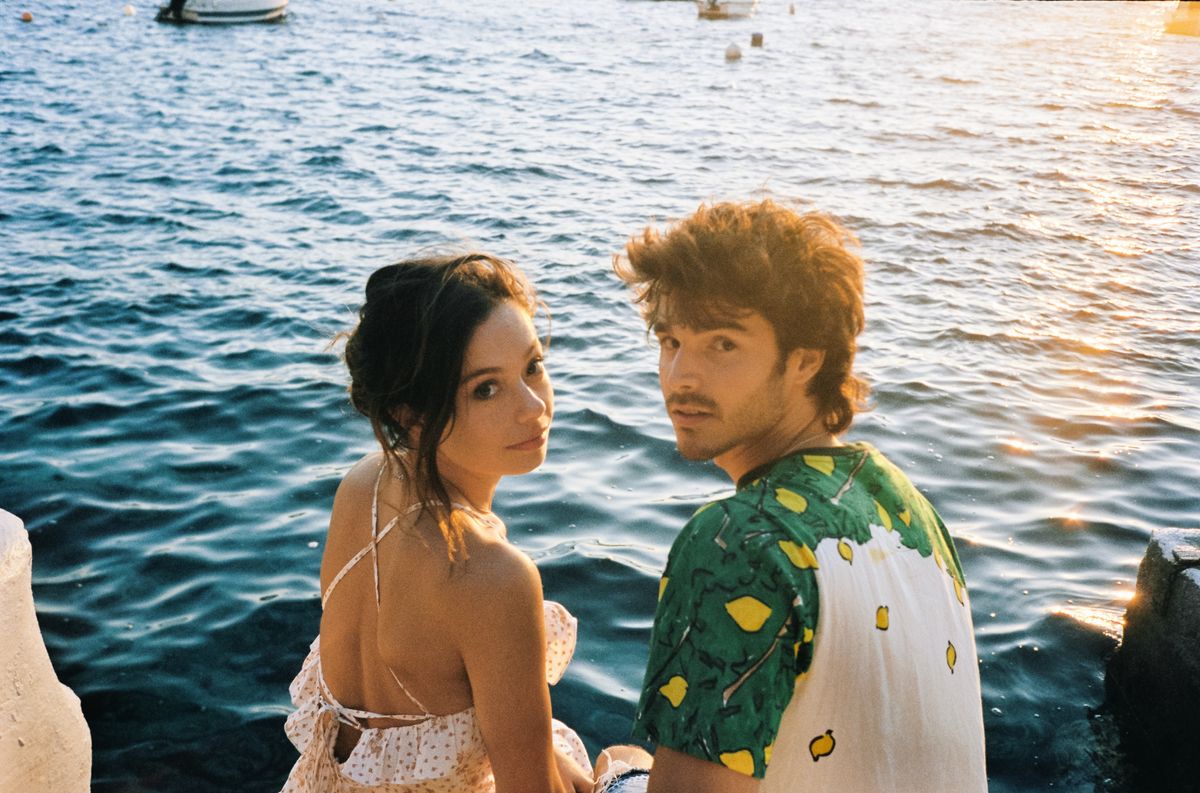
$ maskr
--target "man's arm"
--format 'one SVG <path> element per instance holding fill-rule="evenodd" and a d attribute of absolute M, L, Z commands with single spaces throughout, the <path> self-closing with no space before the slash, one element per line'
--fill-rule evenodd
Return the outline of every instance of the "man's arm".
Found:
<path fill-rule="evenodd" d="M 757 793 L 761 780 L 733 771 L 719 764 L 700 759 L 665 747 L 658 747 L 654 754 L 654 761 L 650 775 L 647 793 Z"/>

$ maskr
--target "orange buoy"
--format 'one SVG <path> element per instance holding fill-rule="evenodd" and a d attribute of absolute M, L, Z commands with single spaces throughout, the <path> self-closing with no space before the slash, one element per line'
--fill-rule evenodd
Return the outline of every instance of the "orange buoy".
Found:
<path fill-rule="evenodd" d="M 21 15 L 21 20 L 26 23 L 32 22 L 33 18 L 32 14 L 28 11 L 24 11 Z"/>

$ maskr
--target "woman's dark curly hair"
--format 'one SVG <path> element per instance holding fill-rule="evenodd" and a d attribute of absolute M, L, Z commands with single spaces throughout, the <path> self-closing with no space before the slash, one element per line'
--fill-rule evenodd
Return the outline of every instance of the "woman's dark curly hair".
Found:
<path fill-rule="evenodd" d="M 853 372 L 857 335 L 863 330 L 863 262 L 850 248 L 857 240 L 829 216 L 816 212 L 798 213 L 768 199 L 760 202 L 703 204 L 695 213 L 662 233 L 650 227 L 627 243 L 625 258 L 613 257 L 616 274 L 633 289 L 649 327 L 665 320 L 701 329 L 719 326 L 749 310 L 760 313 L 774 327 L 781 360 L 797 347 L 824 351 L 824 363 L 809 385 L 809 393 L 818 400 L 827 430 L 837 435 L 849 427 L 856 412 L 863 409 L 869 386 Z M 663 317 L 664 299 L 668 299 L 672 317 Z"/>
<path fill-rule="evenodd" d="M 484 252 L 452 256 L 437 256 L 404 261 L 383 267 L 369 277 L 357 327 L 347 335 L 344 356 L 351 380 L 348 391 L 354 408 L 367 417 L 390 465 L 412 482 L 418 499 L 429 506 L 445 539 L 451 559 L 462 548 L 464 526 L 462 516 L 453 509 L 451 498 L 437 466 L 437 450 L 444 436 L 452 429 L 466 350 L 475 331 L 501 302 L 514 301 L 532 316 L 538 305 L 533 287 L 512 263 Z"/>

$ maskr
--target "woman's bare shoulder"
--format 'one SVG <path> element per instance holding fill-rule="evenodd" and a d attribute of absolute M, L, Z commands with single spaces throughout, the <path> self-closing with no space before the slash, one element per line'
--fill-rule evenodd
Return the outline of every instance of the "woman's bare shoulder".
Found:
<path fill-rule="evenodd" d="M 533 601 L 540 601 L 542 593 L 540 573 L 530 557 L 497 534 L 491 531 L 470 532 L 465 539 L 466 556 L 455 563 L 451 579 L 459 593 L 477 602 L 490 603 L 505 601 L 526 606 Z"/>
<path fill-rule="evenodd" d="M 350 498 L 356 499 L 365 495 L 369 496 L 373 491 L 381 468 L 384 464 L 384 454 L 378 451 L 366 455 L 359 459 L 343 477 L 339 485 L 335 500 Z"/>

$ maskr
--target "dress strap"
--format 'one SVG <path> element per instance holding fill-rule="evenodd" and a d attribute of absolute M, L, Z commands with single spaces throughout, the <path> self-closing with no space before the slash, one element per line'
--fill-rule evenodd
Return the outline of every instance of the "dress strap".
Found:
<path fill-rule="evenodd" d="M 378 523 L 378 501 L 380 485 L 388 465 L 385 459 L 381 465 L 374 484 L 371 511 L 371 541 L 350 559 L 331 581 L 322 598 L 322 608 L 324 608 L 338 583 L 361 561 L 370 553 L 372 560 L 376 606 L 378 611 L 381 601 L 381 587 L 379 571 L 378 545 L 397 524 L 403 518 L 425 507 L 426 502 L 417 502 L 395 516 L 380 530 Z M 385 666 L 403 694 L 423 712 L 419 714 L 397 715 L 381 714 L 347 708 L 338 703 L 321 676 L 323 692 L 330 702 L 336 704 L 340 719 L 353 726 L 359 727 L 357 720 L 363 718 L 378 718 L 420 720 L 434 717 L 424 705 L 406 688 L 392 669 L 385 662 Z M 467 505 L 452 503 L 452 508 L 471 509 Z"/>
<path fill-rule="evenodd" d="M 397 524 L 400 519 L 418 510 L 424 505 L 418 502 L 391 519 L 382 529 L 378 529 L 378 497 L 379 485 L 385 468 L 381 467 L 375 483 L 372 502 L 371 541 L 351 558 L 335 576 L 322 596 L 322 609 L 326 605 L 336 585 L 369 553 L 372 557 L 377 608 L 380 602 L 380 585 L 377 546 Z"/>
<path fill-rule="evenodd" d="M 340 703 L 329 688 L 324 679 L 323 673 L 319 673 L 318 679 L 321 695 L 324 700 L 331 708 L 339 721 L 357 729 L 362 730 L 366 728 L 362 721 L 364 719 L 384 719 L 415 722 L 435 718 L 435 715 L 428 713 L 427 709 L 417 703 L 423 712 L 419 714 L 386 714 L 352 708 L 348 708 Z"/>

